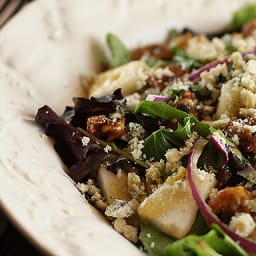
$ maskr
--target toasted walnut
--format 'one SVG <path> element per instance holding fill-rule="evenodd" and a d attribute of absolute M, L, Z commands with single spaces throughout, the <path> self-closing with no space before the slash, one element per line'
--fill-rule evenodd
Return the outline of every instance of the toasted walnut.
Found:
<path fill-rule="evenodd" d="M 167 86 L 174 80 L 177 78 L 181 78 L 189 71 L 186 69 L 184 69 L 174 64 L 170 64 L 164 69 L 162 69 L 162 76 L 159 77 L 159 73 L 156 72 L 159 70 L 156 70 L 154 74 L 149 76 L 146 81 L 147 85 L 152 88 L 157 88 L 161 90 L 162 90 Z"/>
<path fill-rule="evenodd" d="M 198 117 L 199 114 L 197 108 L 196 108 L 198 101 L 194 93 L 189 91 L 183 91 L 185 92 L 181 93 L 179 100 L 176 102 L 174 106 L 178 109 L 179 109 L 188 113 L 196 117 Z"/>
<path fill-rule="evenodd" d="M 132 59 L 136 60 L 141 59 L 144 54 L 148 54 L 151 56 L 156 58 L 157 59 L 168 60 L 172 59 L 173 55 L 173 53 L 171 49 L 169 48 L 167 44 L 152 44 L 145 47 L 137 48 L 131 51 L 131 53 Z"/>
<path fill-rule="evenodd" d="M 224 188 L 225 189 L 219 191 L 215 194 L 210 199 L 208 203 L 211 208 L 213 212 L 220 216 L 225 222 L 228 222 L 233 215 L 237 212 L 249 212 L 249 210 L 247 206 L 247 202 L 252 198 L 252 194 L 242 186 L 238 186 L 234 187 L 230 187 Z"/>
<path fill-rule="evenodd" d="M 256 132 L 254 131 L 254 127 L 256 124 L 256 119 L 254 118 L 247 118 L 244 120 L 240 119 L 236 121 L 230 121 L 225 130 L 227 136 L 233 139 L 237 136 L 238 142 L 239 140 L 238 147 L 239 149 L 244 152 L 256 154 Z"/>
<path fill-rule="evenodd" d="M 115 219 L 113 223 L 114 229 L 120 233 L 129 240 L 134 243 L 137 243 L 138 241 L 138 228 L 131 225 L 127 224 L 126 220 L 122 218 L 117 218 L 119 219 Z"/>
<path fill-rule="evenodd" d="M 178 46 L 182 48 L 185 48 L 186 47 L 188 42 L 193 36 L 193 34 L 189 32 L 187 32 L 171 40 L 171 43 Z"/>
<path fill-rule="evenodd" d="M 242 32 L 247 38 L 247 36 L 251 36 L 256 30 L 256 20 L 252 20 L 248 22 L 243 26 L 242 31 Z"/>
<path fill-rule="evenodd" d="M 107 118 L 105 115 L 100 115 L 96 116 L 92 116 L 88 118 L 87 123 L 87 130 L 89 134 L 98 137 L 104 137 L 107 141 L 111 141 L 115 139 L 119 138 L 124 134 L 125 130 L 125 118 L 123 117 L 118 118 L 114 119 Z"/>

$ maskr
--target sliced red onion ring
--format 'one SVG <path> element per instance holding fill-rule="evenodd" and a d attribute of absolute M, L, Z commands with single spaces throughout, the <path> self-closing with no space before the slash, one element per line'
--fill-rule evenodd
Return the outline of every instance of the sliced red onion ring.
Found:
<path fill-rule="evenodd" d="M 208 72 L 209 71 L 213 68 L 220 64 L 228 63 L 231 61 L 228 59 L 227 59 L 220 61 L 222 60 L 212 62 L 204 66 L 193 72 L 188 76 L 188 81 L 189 79 L 192 83 L 193 82 L 200 78 L 200 74 L 204 72 Z"/>
<path fill-rule="evenodd" d="M 188 178 L 192 193 L 193 196 L 203 216 L 208 223 L 209 224 L 214 223 L 220 226 L 224 231 L 244 248 L 249 251 L 252 252 L 256 253 L 256 241 L 251 240 L 243 237 L 234 232 L 213 213 L 211 209 L 207 204 L 201 197 L 197 189 L 196 183 L 194 177 L 197 172 L 198 172 L 197 165 L 198 160 L 207 142 L 204 138 L 199 138 L 196 142 L 193 148 L 189 158 L 188 165 Z"/>
<path fill-rule="evenodd" d="M 222 183 L 221 182 L 223 179 L 225 172 L 225 171 L 229 157 L 228 149 L 227 149 L 225 140 L 215 132 L 213 132 L 210 136 L 210 140 L 211 140 L 217 149 L 223 156 L 223 161 L 221 167 L 221 169 L 218 175 L 217 180 L 218 178 L 218 183 Z"/>
<path fill-rule="evenodd" d="M 149 94 L 148 96 L 147 94 L 146 100 L 151 101 L 160 102 L 164 102 L 168 103 L 171 99 L 168 97 L 163 96 L 159 95 Z"/>
<path fill-rule="evenodd" d="M 225 58 L 227 59 L 215 61 L 208 64 L 193 72 L 188 76 L 188 80 L 192 82 L 193 82 L 200 78 L 201 73 L 210 71 L 213 68 L 220 64 L 225 64 L 230 63 L 230 58 Z M 254 51 L 250 51 L 243 53 L 242 54 L 243 57 L 250 54 L 256 55 L 256 50 L 252 50 Z"/>

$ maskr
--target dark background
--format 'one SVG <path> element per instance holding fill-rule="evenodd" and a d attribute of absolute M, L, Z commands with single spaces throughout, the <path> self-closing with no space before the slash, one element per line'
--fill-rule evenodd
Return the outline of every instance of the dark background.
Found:
<path fill-rule="evenodd" d="M 26 240 L 22 234 L 16 229 L 12 223 L 8 221 L 4 214 L 1 213 L 0 217 L 1 219 L 1 223 L 0 246 L 0 255 L 3 256 L 42 256 L 42 254 L 36 249 L 34 247 L 30 242 Z"/>

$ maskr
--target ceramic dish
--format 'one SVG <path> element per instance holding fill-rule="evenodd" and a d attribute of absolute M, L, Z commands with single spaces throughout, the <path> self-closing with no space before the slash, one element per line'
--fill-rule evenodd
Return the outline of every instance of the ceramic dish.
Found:
<path fill-rule="evenodd" d="M 30 4 L 9 23 L 0 33 L 0 110 L 0 200 L 1 206 L 10 218 L 28 238 L 45 253 L 49 255 L 120 255 L 142 255 L 140 251 L 111 228 L 109 224 L 96 213 L 80 195 L 73 183 L 65 173 L 65 168 L 53 148 L 50 141 L 32 121 L 38 107 L 47 104 L 53 107 L 60 114 L 64 106 L 71 103 L 72 97 L 86 94 L 80 85 L 80 76 L 93 72 L 95 67 L 94 50 L 95 42 L 102 45 L 106 33 L 110 31 L 119 35 L 127 45 L 131 47 L 148 42 L 156 42 L 162 40 L 170 27 L 182 28 L 188 26 L 197 31 L 216 31 L 228 22 L 233 11 L 248 1 L 238 0 L 218 0 L 214 1 L 204 0 L 187 1 L 147 0 L 108 0 L 103 1 L 75 0 L 39 0 Z"/>

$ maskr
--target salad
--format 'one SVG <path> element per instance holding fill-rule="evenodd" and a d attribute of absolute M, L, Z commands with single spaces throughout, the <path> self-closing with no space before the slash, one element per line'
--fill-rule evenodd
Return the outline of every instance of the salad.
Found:
<path fill-rule="evenodd" d="M 54 141 L 54 148 L 68 168 L 68 174 L 75 182 L 77 187 L 89 202 L 97 208 L 109 221 L 115 230 L 150 255 L 180 256 L 193 255 L 253 255 L 256 251 L 256 78 L 256 20 L 256 6 L 253 5 L 238 11 L 225 31 L 218 35 L 201 35 L 186 29 L 182 31 L 171 30 L 164 42 L 145 46 L 129 51 L 116 35 L 109 33 L 106 38 L 110 56 L 102 58 L 101 71 L 88 81 L 88 97 L 73 97 L 74 106 L 67 106 L 61 116 L 48 106 L 41 107 L 36 114 L 35 120 Z"/>

